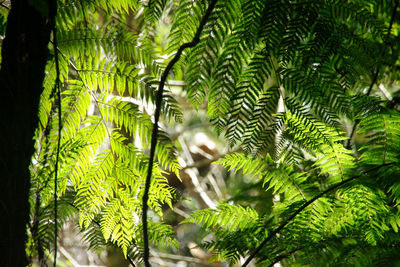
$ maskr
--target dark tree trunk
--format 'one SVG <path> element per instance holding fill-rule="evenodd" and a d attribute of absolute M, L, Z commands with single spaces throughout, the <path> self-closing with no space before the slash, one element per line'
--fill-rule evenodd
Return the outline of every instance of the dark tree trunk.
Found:
<path fill-rule="evenodd" d="M 40 95 L 42 91 L 42 86 L 46 61 L 48 57 L 48 46 L 50 38 L 50 26 L 49 19 L 44 17 L 36 8 L 31 6 L 29 2 L 35 3 L 35 1 L 23 0 L 14 0 L 8 17 L 6 35 L 2 47 L 2 60 L 0 74 L 0 90 L 1 94 L 0 115 L 0 228 L 0 266 L 26 266 L 28 262 L 25 251 L 25 245 L 27 237 L 26 228 L 29 218 L 29 205 L 28 200 L 30 185 L 30 176 L 28 168 L 33 151 L 33 135 L 38 122 L 37 113 Z"/>

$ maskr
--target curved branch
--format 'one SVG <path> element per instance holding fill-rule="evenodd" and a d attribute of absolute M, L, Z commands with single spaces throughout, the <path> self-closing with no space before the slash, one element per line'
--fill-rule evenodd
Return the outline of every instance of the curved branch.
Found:
<path fill-rule="evenodd" d="M 246 260 L 242 266 L 243 267 L 247 266 L 250 262 L 268 242 L 287 225 L 299 214 L 306 208 L 314 202 L 323 196 L 332 191 L 368 173 L 372 172 L 381 168 L 387 166 L 394 164 L 393 162 L 391 163 L 383 164 L 373 168 L 357 176 L 352 177 L 345 180 L 330 187 L 324 191 L 315 196 L 311 199 L 305 203 L 298 209 L 285 221 L 269 234 L 261 243 L 251 254 Z"/>
<path fill-rule="evenodd" d="M 305 247 L 298 247 L 300 248 L 296 248 L 292 250 L 285 254 L 280 255 L 273 260 L 273 262 L 267 267 L 274 267 L 276 263 L 277 263 L 286 258 L 290 256 L 296 252 L 303 249 Z"/>
<path fill-rule="evenodd" d="M 194 37 L 191 42 L 185 43 L 181 45 L 174 57 L 168 64 L 161 77 L 157 93 L 156 102 L 156 106 L 153 129 L 152 132 L 150 152 L 148 168 L 143 197 L 142 201 L 143 201 L 142 219 L 143 229 L 144 253 L 143 259 L 146 267 L 150 266 L 149 259 L 149 251 L 148 228 L 147 223 L 148 197 L 152 173 L 153 166 L 158 133 L 158 124 L 159 120 L 162 101 L 164 86 L 167 79 L 169 73 L 173 67 L 178 61 L 182 54 L 184 49 L 193 47 L 198 44 L 200 40 L 200 36 L 204 27 L 216 4 L 217 0 L 212 0 L 208 7 L 204 16 L 201 21 L 197 30 Z"/>
<path fill-rule="evenodd" d="M 388 39 L 389 36 L 392 28 L 398 7 L 400 3 L 400 1 L 397 0 L 395 4 L 395 6 L 392 13 L 390 22 L 388 28 L 386 39 Z M 371 94 L 373 87 L 377 81 L 379 73 L 380 73 L 380 65 L 378 64 L 375 71 L 373 78 L 366 94 L 368 96 Z M 361 120 L 359 119 L 357 119 L 354 124 L 351 131 L 346 148 L 350 148 L 351 142 L 356 131 L 356 129 Z M 386 44 L 388 43 L 386 42 L 385 42 Z"/>

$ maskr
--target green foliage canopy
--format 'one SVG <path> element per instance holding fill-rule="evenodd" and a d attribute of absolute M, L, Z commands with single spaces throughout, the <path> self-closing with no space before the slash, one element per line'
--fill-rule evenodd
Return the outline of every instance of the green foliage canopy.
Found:
<path fill-rule="evenodd" d="M 273 207 L 266 212 L 259 212 L 252 201 L 220 204 L 217 208 L 195 211 L 185 222 L 195 223 L 214 236 L 213 240 L 204 242 L 201 246 L 213 252 L 215 259 L 233 262 L 256 257 L 260 265 L 272 265 L 277 262 L 292 266 L 352 265 L 361 266 L 377 266 L 392 261 L 400 244 L 397 233 L 400 226 L 399 208 L 400 194 L 400 124 L 398 78 L 399 28 L 398 1 L 288 0 L 230 0 L 218 1 L 201 34 L 198 45 L 185 51 L 169 78 L 183 76 L 187 100 L 197 109 L 206 104 L 208 117 L 217 132 L 225 137 L 231 147 L 240 147 L 240 152 L 226 155 L 217 162 L 228 169 L 248 175 L 261 182 L 258 190 L 270 190 L 275 197 Z M 31 240 L 36 250 L 50 249 L 52 218 L 53 195 L 57 140 L 61 137 L 60 166 L 57 183 L 60 225 L 72 214 L 79 213 L 79 223 L 92 247 L 109 244 L 118 245 L 129 258 L 140 260 L 143 243 L 141 215 L 144 184 L 149 159 L 147 153 L 151 141 L 152 111 L 156 96 L 156 86 L 168 62 L 181 45 L 192 40 L 210 0 L 82 1 L 59 1 L 57 28 L 61 86 L 62 124 L 58 124 L 57 96 L 54 91 L 55 71 L 54 58 L 48 61 L 39 112 L 39 124 L 35 135 L 36 149 L 31 166 Z M 149 195 L 149 208 L 162 217 L 164 203 L 172 207 L 174 189 L 167 183 L 166 174 L 171 172 L 179 176 L 178 148 L 161 127 Z M 166 87 L 161 112 L 165 121 L 181 122 L 183 117 L 180 104 L 171 91 Z M 152 242 L 178 246 L 171 226 L 158 222 L 149 222 L 149 234 Z M 171 24 L 166 50 L 155 46 L 154 30 L 165 17 Z M 393 95 L 386 99 L 379 94 L 380 85 L 388 88 Z M 136 13 L 134 28 L 123 22 L 132 17 Z"/>

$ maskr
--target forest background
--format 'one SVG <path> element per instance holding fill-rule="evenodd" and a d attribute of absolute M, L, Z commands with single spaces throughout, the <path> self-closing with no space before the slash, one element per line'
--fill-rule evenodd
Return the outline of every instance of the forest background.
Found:
<path fill-rule="evenodd" d="M 173 266 L 223 266 L 229 264 L 271 266 L 392 266 L 399 263 L 400 136 L 399 91 L 399 1 L 331 0 L 316 1 L 262 0 L 218 0 L 80 1 L 21 0 L 17 1 L 2 1 L 0 10 L 1 60 L 1 173 L 0 195 L 1 266 L 111 264 L 116 251 L 121 251 L 119 264 Z M 93 251 L 81 253 L 85 245 Z M 83 247 L 69 244 L 82 241 Z M 78 236 L 69 241 L 72 232 Z"/>

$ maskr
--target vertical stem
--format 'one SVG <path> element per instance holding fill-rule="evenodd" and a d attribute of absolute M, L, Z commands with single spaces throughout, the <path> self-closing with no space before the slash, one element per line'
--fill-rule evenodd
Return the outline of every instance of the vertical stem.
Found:
<path fill-rule="evenodd" d="M 58 248 L 57 244 L 58 238 L 57 239 L 58 231 L 58 225 L 57 221 L 58 217 L 58 203 L 57 198 L 58 192 L 58 175 L 60 152 L 61 137 L 62 123 L 62 116 L 61 98 L 60 77 L 60 73 L 57 44 L 56 22 L 57 4 L 57 0 L 51 0 L 49 6 L 50 16 L 51 20 L 51 24 L 53 35 L 53 43 L 55 59 L 56 74 L 55 85 L 55 89 L 57 93 L 58 115 L 58 137 L 56 158 L 54 176 L 54 224 L 55 222 L 54 231 L 54 265 L 52 266 L 56 267 L 57 263 L 57 256 Z"/>
<path fill-rule="evenodd" d="M 153 166 L 158 134 L 158 126 L 161 108 L 164 87 L 169 73 L 173 67 L 179 60 L 183 52 L 186 48 L 194 47 L 200 40 L 200 36 L 203 29 L 216 4 L 217 0 L 212 0 L 206 11 L 206 12 L 199 25 L 196 32 L 194 37 L 191 42 L 185 43 L 181 45 L 174 57 L 168 64 L 161 77 L 157 93 L 156 100 L 156 105 L 154 123 L 152 132 L 150 152 L 148 168 L 143 197 L 142 200 L 143 204 L 142 217 L 143 230 L 144 252 L 143 260 L 146 267 L 151 266 L 149 262 L 149 250 L 148 227 L 147 217 L 148 203 L 148 197 L 150 186 Z"/>

